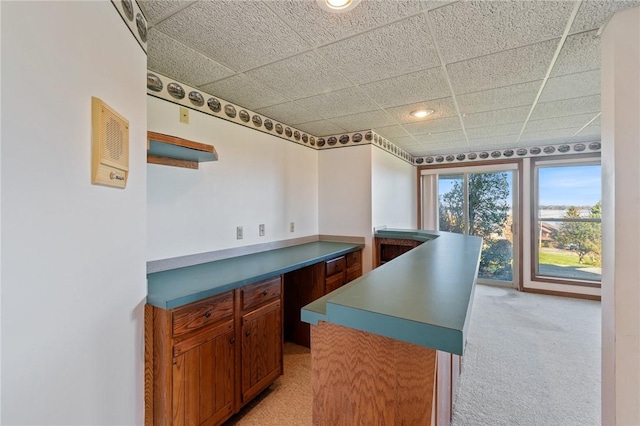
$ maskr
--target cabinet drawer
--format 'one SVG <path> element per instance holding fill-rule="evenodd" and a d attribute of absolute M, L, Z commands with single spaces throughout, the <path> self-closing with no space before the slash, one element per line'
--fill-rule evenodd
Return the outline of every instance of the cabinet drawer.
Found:
<path fill-rule="evenodd" d="M 330 277 L 334 275 L 342 273 L 346 268 L 346 264 L 345 257 L 343 256 L 326 262 L 326 275 L 325 273 L 326 278 Z"/>
<path fill-rule="evenodd" d="M 211 297 L 204 300 L 187 305 L 183 307 L 177 308 L 172 312 L 172 331 L 174 337 L 188 333 L 227 318 L 231 318 L 233 314 L 233 292 L 227 292 L 222 294 Z"/>
<path fill-rule="evenodd" d="M 361 267 L 355 266 L 357 267 L 349 268 L 347 271 L 346 278 L 346 282 L 348 282 L 353 281 L 353 280 L 362 276 L 362 271 Z"/>
<path fill-rule="evenodd" d="M 326 279 L 325 282 L 325 294 L 327 294 L 335 290 L 345 284 L 345 277 L 346 276 L 338 274 L 340 275 L 335 275 Z"/>
<path fill-rule="evenodd" d="M 361 264 L 361 251 L 357 251 L 355 252 L 348 253 L 345 257 L 346 257 L 346 268 L 350 268 L 356 265 Z"/>
<path fill-rule="evenodd" d="M 241 289 L 242 297 L 242 307 L 243 311 L 257 307 L 269 301 L 279 298 L 281 292 L 280 277 L 278 277 L 245 286 Z"/>

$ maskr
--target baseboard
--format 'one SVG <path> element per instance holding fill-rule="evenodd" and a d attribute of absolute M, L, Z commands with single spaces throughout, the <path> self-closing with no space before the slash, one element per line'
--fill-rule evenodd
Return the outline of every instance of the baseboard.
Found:
<path fill-rule="evenodd" d="M 593 295 L 577 293 L 556 291 L 552 290 L 539 289 L 533 288 L 528 288 L 524 287 L 521 291 L 529 293 L 541 294 L 573 298 L 590 300 L 601 301 L 601 295 Z"/>

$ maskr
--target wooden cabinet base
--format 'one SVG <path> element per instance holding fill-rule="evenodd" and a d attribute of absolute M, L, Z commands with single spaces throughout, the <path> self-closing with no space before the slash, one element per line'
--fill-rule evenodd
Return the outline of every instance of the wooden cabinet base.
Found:
<path fill-rule="evenodd" d="M 313 394 L 313 424 L 318 426 L 394 424 L 399 425 L 448 425 L 451 417 L 452 385 L 451 354 L 377 335 L 321 321 L 317 326 L 311 326 L 311 343 Z"/>

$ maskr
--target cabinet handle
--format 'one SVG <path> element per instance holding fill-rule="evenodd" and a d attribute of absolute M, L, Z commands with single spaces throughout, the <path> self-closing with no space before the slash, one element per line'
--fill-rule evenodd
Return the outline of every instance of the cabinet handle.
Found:
<path fill-rule="evenodd" d="M 265 296 L 268 294 L 268 290 L 267 292 L 266 290 L 262 292 L 262 295 Z"/>
<path fill-rule="evenodd" d="M 246 337 L 249 337 L 251 333 L 250 331 L 246 331 L 245 334 Z"/>
<path fill-rule="evenodd" d="M 211 311 L 207 311 L 204 315 L 206 319 L 207 318 L 211 317 L 212 314 Z"/>
<path fill-rule="evenodd" d="M 229 342 L 230 342 L 230 344 L 236 343 L 235 342 L 235 337 L 231 338 Z"/>

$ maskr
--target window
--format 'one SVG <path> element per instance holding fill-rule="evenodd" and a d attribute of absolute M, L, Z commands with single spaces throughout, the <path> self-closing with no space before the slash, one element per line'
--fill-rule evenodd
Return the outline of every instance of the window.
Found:
<path fill-rule="evenodd" d="M 568 161 L 556 160 L 536 162 L 534 169 L 535 177 L 534 203 L 535 207 L 534 227 L 533 274 L 536 280 L 599 285 L 601 278 L 601 169 L 598 161 Z"/>

